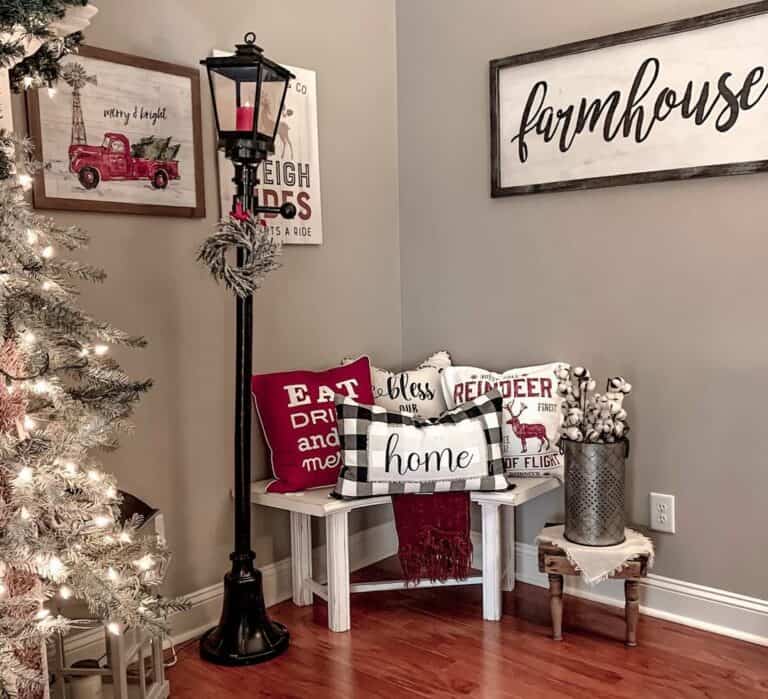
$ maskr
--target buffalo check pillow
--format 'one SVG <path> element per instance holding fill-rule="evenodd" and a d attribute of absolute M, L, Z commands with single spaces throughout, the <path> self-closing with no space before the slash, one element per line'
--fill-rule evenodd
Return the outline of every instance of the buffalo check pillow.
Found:
<path fill-rule="evenodd" d="M 498 389 L 503 399 L 503 458 L 507 475 L 515 477 L 548 476 L 563 477 L 563 459 L 559 446 L 561 427 L 563 397 L 557 393 L 558 380 L 557 373 L 560 369 L 569 367 L 566 363 L 557 362 L 548 364 L 511 369 L 500 374 L 471 366 L 457 366 L 446 368 L 441 375 L 446 403 L 451 407 L 465 402 L 494 388 Z"/>
<path fill-rule="evenodd" d="M 371 366 L 371 380 L 375 404 L 392 411 L 407 412 L 425 418 L 438 417 L 447 408 L 443 395 L 440 378 L 440 371 L 446 367 L 451 366 L 451 355 L 446 351 L 442 350 L 435 353 L 413 369 L 396 372 Z M 345 358 L 343 364 L 350 363 L 355 360 Z"/>
<path fill-rule="evenodd" d="M 505 490 L 509 487 L 504 475 L 501 447 L 502 440 L 501 419 L 502 398 L 498 391 L 492 391 L 443 414 L 436 418 L 420 418 L 408 413 L 390 411 L 378 405 L 364 405 L 347 396 L 335 395 L 336 411 L 343 465 L 333 495 L 342 498 L 354 498 L 393 494 L 478 490 L 487 491 Z"/>

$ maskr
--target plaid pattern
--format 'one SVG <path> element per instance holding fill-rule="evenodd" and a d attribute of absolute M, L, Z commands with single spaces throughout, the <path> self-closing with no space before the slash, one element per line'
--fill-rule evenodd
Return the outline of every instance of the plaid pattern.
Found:
<path fill-rule="evenodd" d="M 507 490 L 509 486 L 505 478 L 502 454 L 502 434 L 501 423 L 502 397 L 497 389 L 446 412 L 437 418 L 420 418 L 407 413 L 391 412 L 379 406 L 362 405 L 345 395 L 335 395 L 337 420 L 343 464 L 333 496 L 348 499 L 394 494 L 418 493 L 422 494 L 453 491 L 494 491 Z M 395 482 L 368 481 L 368 436 L 370 426 L 375 423 L 410 426 L 426 429 L 433 425 L 458 424 L 468 420 L 476 420 L 481 423 L 487 448 L 488 474 L 481 477 L 423 481 Z"/>

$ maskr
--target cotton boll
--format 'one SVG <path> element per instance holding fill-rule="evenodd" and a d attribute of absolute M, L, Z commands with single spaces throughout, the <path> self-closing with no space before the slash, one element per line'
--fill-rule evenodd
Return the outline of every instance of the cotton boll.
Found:
<path fill-rule="evenodd" d="M 600 432 L 594 429 L 592 429 L 587 432 L 586 441 L 593 443 L 599 441 L 600 437 Z"/>
<path fill-rule="evenodd" d="M 626 421 L 626 420 L 628 416 L 627 411 L 624 409 L 619 409 L 614 416 L 615 419 L 619 421 Z"/>
<path fill-rule="evenodd" d="M 608 383 L 608 390 L 615 393 L 626 394 L 631 392 L 632 388 L 631 384 L 626 381 L 623 377 L 615 377 L 610 379 Z"/>
<path fill-rule="evenodd" d="M 586 375 L 587 371 L 584 367 L 578 366 L 573 369 L 573 375 L 578 378 L 582 377 Z"/>
<path fill-rule="evenodd" d="M 596 382 L 594 379 L 590 379 L 587 383 L 587 390 L 590 391 L 594 391 L 596 388 Z"/>
<path fill-rule="evenodd" d="M 566 436 L 571 440 L 580 442 L 583 441 L 583 435 L 580 429 L 576 427 L 570 427 L 565 430 Z"/>
<path fill-rule="evenodd" d="M 616 422 L 614 425 L 614 435 L 617 437 L 622 437 L 626 430 L 626 425 L 622 422 Z"/>
<path fill-rule="evenodd" d="M 566 380 L 570 377 L 570 373 L 568 369 L 563 366 L 555 371 L 555 375 L 558 379 L 562 380 Z"/>
<path fill-rule="evenodd" d="M 609 420 L 603 423 L 603 433 L 612 433 L 614 428 L 614 424 L 613 421 Z"/>

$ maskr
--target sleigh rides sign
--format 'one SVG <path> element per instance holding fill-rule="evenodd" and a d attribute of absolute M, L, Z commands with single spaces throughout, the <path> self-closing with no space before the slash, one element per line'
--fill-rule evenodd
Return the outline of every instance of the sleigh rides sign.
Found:
<path fill-rule="evenodd" d="M 490 76 L 492 197 L 709 176 L 744 174 L 768 170 L 768 2 L 763 1 L 694 18 L 491 61 Z"/>
<path fill-rule="evenodd" d="M 323 241 L 320 183 L 316 71 L 304 68 L 285 65 L 296 77 L 289 82 L 282 114 L 275 139 L 275 152 L 260 165 L 258 173 L 259 184 L 257 190 L 259 203 L 268 206 L 280 206 L 288 201 L 296 205 L 297 213 L 295 219 L 287 220 L 274 213 L 262 216 L 274 239 L 283 244 L 320 245 Z M 222 217 L 228 215 L 231 209 L 234 190 L 232 180 L 234 173 L 232 162 L 219 152 L 219 179 Z M 231 52 L 213 50 L 213 56 L 228 56 Z"/>

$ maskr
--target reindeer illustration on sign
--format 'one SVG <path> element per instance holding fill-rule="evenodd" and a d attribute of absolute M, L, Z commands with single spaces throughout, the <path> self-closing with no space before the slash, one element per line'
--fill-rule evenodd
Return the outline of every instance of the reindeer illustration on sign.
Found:
<path fill-rule="evenodd" d="M 280 157 L 284 159 L 286 152 L 286 148 L 290 148 L 290 154 L 289 159 L 294 160 L 294 152 L 293 143 L 290 137 L 290 125 L 286 120 L 287 117 L 291 117 L 294 113 L 292 109 L 286 107 L 282 114 L 282 118 L 278 126 L 277 135 L 280 139 L 282 146 L 282 151 Z M 262 107 L 263 112 L 259 119 L 264 121 L 266 128 L 269 132 L 274 132 L 275 122 L 275 109 L 269 97 L 265 96 L 262 101 Z"/>
<path fill-rule="evenodd" d="M 546 447 L 548 450 L 550 446 L 550 441 L 547 435 L 545 426 L 539 423 L 527 424 L 521 423 L 519 419 L 521 414 L 527 407 L 523 402 L 517 415 L 513 411 L 514 399 L 512 402 L 505 407 L 509 411 L 511 418 L 507 422 L 512 428 L 515 435 L 520 439 L 523 453 L 527 452 L 526 440 L 536 438 L 540 440 L 538 452 L 540 453 Z"/>

